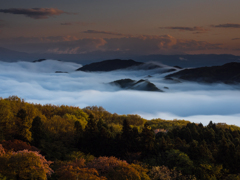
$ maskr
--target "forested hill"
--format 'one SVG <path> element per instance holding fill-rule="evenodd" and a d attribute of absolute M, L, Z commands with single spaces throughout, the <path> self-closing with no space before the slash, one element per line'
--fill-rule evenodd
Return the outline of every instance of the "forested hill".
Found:
<path fill-rule="evenodd" d="M 10 98 L 0 99 L 0 179 L 45 179 L 48 175 L 48 179 L 73 180 L 77 179 L 112 180 L 132 180 L 183 179 L 201 179 L 205 180 L 216 179 L 240 179 L 240 128 L 236 126 L 230 126 L 226 124 L 215 124 L 211 122 L 206 126 L 182 120 L 169 120 L 155 119 L 148 121 L 137 115 L 124 115 L 112 114 L 101 107 L 92 106 L 81 109 L 77 107 L 61 105 L 63 106 L 33 104 L 25 102 L 21 99 L 15 96 L 11 96 Z"/>

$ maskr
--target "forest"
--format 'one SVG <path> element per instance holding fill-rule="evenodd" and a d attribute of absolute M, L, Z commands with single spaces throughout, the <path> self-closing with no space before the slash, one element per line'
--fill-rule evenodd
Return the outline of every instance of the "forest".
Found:
<path fill-rule="evenodd" d="M 120 115 L 106 111 L 103 107 L 91 106 L 83 108 L 72 106 L 46 104 L 44 105 L 25 102 L 24 100 L 16 96 L 11 96 L 7 98 L 0 98 L 0 180 L 43 180 L 47 179 L 52 180 L 160 180 L 215 180 L 219 179 L 228 180 L 236 180 L 240 179 L 240 127 L 223 123 L 216 124 L 211 121 L 205 127 L 202 123 L 197 124 L 184 120 L 169 120 L 157 119 L 147 120 L 137 115 Z"/>

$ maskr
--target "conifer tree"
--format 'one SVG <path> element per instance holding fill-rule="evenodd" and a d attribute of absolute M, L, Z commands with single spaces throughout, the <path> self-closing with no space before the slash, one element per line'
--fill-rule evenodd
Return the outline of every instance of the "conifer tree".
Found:
<path fill-rule="evenodd" d="M 80 146 L 80 145 L 82 141 L 81 141 L 83 137 L 83 129 L 81 123 L 79 121 L 75 121 L 74 125 L 75 131 L 74 135 L 75 137 L 75 142 L 77 147 Z"/>
<path fill-rule="evenodd" d="M 148 123 L 146 123 L 145 122 L 144 127 L 141 134 L 141 144 L 145 152 L 145 153 L 150 152 L 154 149 L 155 136 L 154 133 Z"/>
<path fill-rule="evenodd" d="M 18 130 L 17 131 L 16 138 L 21 140 L 30 142 L 31 140 L 31 134 L 30 130 L 31 126 L 31 123 L 28 118 L 27 120 L 27 115 L 26 110 L 22 109 L 21 108 L 18 112 L 16 118 L 17 116 L 17 122 L 16 122 Z"/>
<path fill-rule="evenodd" d="M 38 116 L 36 116 L 33 120 L 31 129 L 30 130 L 32 133 L 32 144 L 37 147 L 40 147 L 41 145 L 41 140 L 45 137 L 44 134 L 43 125 L 40 117 Z"/>
<path fill-rule="evenodd" d="M 123 124 L 122 132 L 121 136 L 121 140 L 122 144 L 121 142 L 123 149 L 123 151 L 126 152 L 130 151 L 131 149 L 133 137 L 132 136 L 132 128 L 131 128 L 127 119 L 124 119 Z"/>

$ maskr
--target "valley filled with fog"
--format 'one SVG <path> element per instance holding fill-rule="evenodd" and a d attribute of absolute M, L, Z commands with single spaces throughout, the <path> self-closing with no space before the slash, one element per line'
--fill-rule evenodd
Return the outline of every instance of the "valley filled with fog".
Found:
<path fill-rule="evenodd" d="M 108 111 L 112 113 L 123 114 L 138 114 L 144 118 L 148 119 L 159 118 L 168 120 L 179 119 L 183 119 L 198 123 L 201 122 L 205 125 L 211 120 L 216 123 L 221 122 L 221 123 L 234 124 L 240 126 L 240 115 L 239 111 L 240 103 L 240 90 L 239 86 L 235 85 L 215 84 L 209 85 L 190 82 L 177 82 L 165 80 L 164 77 L 173 72 L 166 72 L 173 67 L 161 65 L 161 68 L 147 70 L 131 69 L 119 70 L 107 72 L 84 72 L 75 70 L 82 66 L 81 64 L 52 60 L 48 60 L 40 62 L 0 62 L 0 97 L 5 98 L 14 95 L 24 99 L 26 102 L 46 104 L 79 106 L 81 108 L 88 106 L 101 106 Z M 129 78 L 137 81 L 143 79 L 155 84 L 158 88 L 165 92 L 157 92 L 130 90 L 124 90 L 109 84 L 112 81 Z M 54 73 L 60 71 L 64 73 Z"/>

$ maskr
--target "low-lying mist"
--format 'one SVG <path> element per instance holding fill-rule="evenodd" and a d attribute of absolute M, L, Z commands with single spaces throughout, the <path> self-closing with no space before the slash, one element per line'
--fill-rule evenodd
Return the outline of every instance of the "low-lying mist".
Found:
<path fill-rule="evenodd" d="M 78 106 L 81 108 L 88 106 L 101 106 L 108 111 L 112 113 L 125 114 L 138 114 L 146 119 L 159 118 L 170 120 L 175 119 L 183 119 L 198 123 L 201 122 L 205 125 L 211 120 L 216 123 L 223 122 L 240 126 L 240 114 L 239 110 L 240 104 L 240 93 L 239 86 L 233 86 L 222 84 L 207 85 L 187 82 L 178 83 L 165 80 L 163 77 L 170 73 L 161 73 L 170 67 L 163 67 L 163 69 L 141 70 L 122 70 L 107 72 L 88 72 L 74 71 L 82 66 L 76 63 L 72 63 L 53 60 L 48 60 L 34 63 L 30 62 L 11 62 L 13 63 L 0 62 L 0 96 L 4 98 L 14 95 L 24 99 L 28 102 L 39 103 L 43 104 L 68 105 Z M 118 79 L 130 78 L 134 80 L 147 79 L 165 92 L 155 92 L 126 90 L 122 90 L 118 87 L 107 84 Z M 55 73 L 55 71 L 69 72 L 67 73 Z"/>

